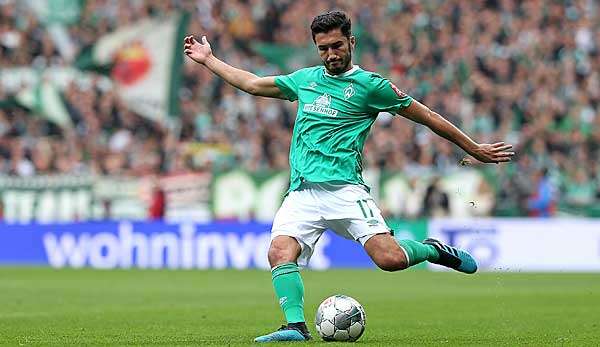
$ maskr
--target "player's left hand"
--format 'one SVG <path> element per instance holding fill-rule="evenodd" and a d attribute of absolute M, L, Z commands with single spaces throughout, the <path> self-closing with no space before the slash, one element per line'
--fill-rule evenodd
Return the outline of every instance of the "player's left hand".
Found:
<path fill-rule="evenodd" d="M 494 163 L 509 162 L 515 154 L 515 152 L 511 151 L 512 145 L 501 142 L 491 144 L 478 144 L 476 148 L 470 154 L 476 159 L 484 163 Z"/>

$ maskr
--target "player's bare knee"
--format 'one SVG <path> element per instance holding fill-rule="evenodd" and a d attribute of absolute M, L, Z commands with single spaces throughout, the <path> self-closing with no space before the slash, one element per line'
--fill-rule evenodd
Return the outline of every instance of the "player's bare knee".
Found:
<path fill-rule="evenodd" d="M 375 235 L 365 243 L 365 248 L 367 252 L 371 257 L 376 265 L 381 269 L 385 271 L 397 271 L 405 269 L 408 267 L 408 262 L 404 253 L 393 238 L 393 237 L 388 234 L 382 234 L 380 235 Z"/>
<path fill-rule="evenodd" d="M 268 252 L 268 259 L 271 266 L 272 267 L 279 265 L 290 261 L 287 259 L 291 257 L 289 255 L 291 252 L 283 247 L 271 244 L 271 245 Z"/>
<path fill-rule="evenodd" d="M 276 237 L 271 243 L 268 253 L 268 258 L 271 268 L 281 264 L 292 262 L 296 262 L 300 252 L 300 247 L 296 240 L 290 237 Z"/>
<path fill-rule="evenodd" d="M 395 271 L 399 271 L 407 268 L 408 264 L 404 256 L 405 255 L 389 254 L 389 253 L 379 257 L 375 262 L 378 267 L 384 271 L 392 272 Z"/>

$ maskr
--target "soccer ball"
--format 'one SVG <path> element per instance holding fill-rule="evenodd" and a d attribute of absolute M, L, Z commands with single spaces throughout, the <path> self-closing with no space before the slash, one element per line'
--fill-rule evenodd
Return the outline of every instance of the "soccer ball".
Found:
<path fill-rule="evenodd" d="M 348 296 L 342 295 L 335 295 L 326 299 L 322 302 L 317 310 L 315 321 L 318 334 L 326 341 L 356 341 L 363 333 L 365 329 L 366 319 L 366 315 L 362 306 L 354 299 Z"/>

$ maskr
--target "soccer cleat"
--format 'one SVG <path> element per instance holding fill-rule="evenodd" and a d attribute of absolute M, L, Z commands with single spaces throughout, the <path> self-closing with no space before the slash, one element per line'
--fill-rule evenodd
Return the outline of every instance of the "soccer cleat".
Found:
<path fill-rule="evenodd" d="M 291 323 L 287 325 L 282 325 L 281 328 L 274 332 L 266 335 L 260 336 L 254 339 L 254 342 L 266 342 L 289 341 L 307 341 L 311 339 L 311 336 L 307 328 L 305 323 Z"/>
<path fill-rule="evenodd" d="M 438 240 L 431 238 L 427 238 L 421 243 L 432 245 L 438 251 L 439 257 L 438 261 L 434 262 L 433 263 L 448 267 L 463 273 L 471 274 L 477 272 L 477 264 L 474 258 L 467 252 L 445 244 Z"/>

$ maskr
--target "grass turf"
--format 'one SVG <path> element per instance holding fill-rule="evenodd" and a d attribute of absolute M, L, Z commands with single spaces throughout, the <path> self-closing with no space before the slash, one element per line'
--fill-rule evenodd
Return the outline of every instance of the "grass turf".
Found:
<path fill-rule="evenodd" d="M 282 321 L 282 315 L 272 292 L 269 271 L 206 271 L 122 270 L 112 271 L 35 268 L 0 268 L 0 344 L 11 345 L 251 345 L 254 337 L 277 328 Z M 310 330 L 316 334 L 313 324 L 315 310 L 321 300 L 332 294 L 341 293 L 353 296 L 364 305 L 367 315 L 367 330 L 358 342 L 357 346 L 402 345 L 477 345 L 536 346 L 559 345 L 597 345 L 600 341 L 600 277 L 596 274 L 543 274 L 485 273 L 469 276 L 453 273 L 434 273 L 422 271 L 387 273 L 375 270 L 338 270 L 322 272 L 303 271 L 306 290 L 306 310 Z M 324 344 L 317 335 L 308 345 Z"/>

